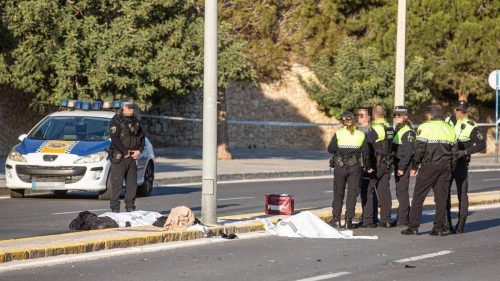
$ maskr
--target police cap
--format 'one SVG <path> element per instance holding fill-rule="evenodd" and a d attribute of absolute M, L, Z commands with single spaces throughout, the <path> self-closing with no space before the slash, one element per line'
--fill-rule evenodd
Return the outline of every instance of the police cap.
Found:
<path fill-rule="evenodd" d="M 355 116 L 351 111 L 346 111 L 342 114 L 341 119 L 343 121 L 353 120 Z"/>
<path fill-rule="evenodd" d="M 408 112 L 406 107 L 404 106 L 395 106 L 394 111 L 394 115 L 407 115 Z"/>
<path fill-rule="evenodd" d="M 458 111 L 465 111 L 463 112 L 467 111 L 468 107 L 468 103 L 467 102 L 463 100 L 459 100 L 456 105 L 455 108 Z"/>

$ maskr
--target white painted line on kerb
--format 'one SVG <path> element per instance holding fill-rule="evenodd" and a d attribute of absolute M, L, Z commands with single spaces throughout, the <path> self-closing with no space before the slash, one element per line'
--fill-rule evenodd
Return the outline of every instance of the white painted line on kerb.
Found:
<path fill-rule="evenodd" d="M 346 275 L 351 274 L 350 272 L 337 272 L 339 273 L 335 273 L 324 275 L 318 276 L 304 279 L 296 280 L 299 281 L 317 281 L 329 279 L 338 277 Z"/>
<path fill-rule="evenodd" d="M 483 179 L 482 181 L 488 182 L 491 181 L 500 181 L 500 178 L 494 178 L 492 179 Z"/>
<path fill-rule="evenodd" d="M 216 183 L 221 184 L 235 184 L 240 183 L 244 184 L 244 183 L 267 182 L 275 182 L 298 181 L 310 180 L 325 179 L 331 179 L 334 177 L 331 175 L 327 176 L 319 176 L 301 177 L 279 178 L 256 179 L 237 180 L 225 181 L 219 181 Z M 195 182 L 197 183 L 192 183 L 170 184 L 158 184 L 157 187 L 174 187 L 195 186 L 199 186 L 203 183 L 199 182 Z"/>
<path fill-rule="evenodd" d="M 249 199 L 253 199 L 256 197 L 236 197 L 234 198 L 230 198 L 216 199 L 219 201 L 223 201 L 238 200 Z"/>
<path fill-rule="evenodd" d="M 1 197 L 0 198 L 1 199 L 10 199 L 10 196 L 3 196 Z"/>
<path fill-rule="evenodd" d="M 452 253 L 453 253 L 453 251 L 445 250 L 447 251 L 442 251 L 434 253 L 418 256 L 402 259 L 394 261 L 394 262 L 398 263 L 402 263 L 420 260 L 434 257 L 439 256 L 446 255 Z"/>
<path fill-rule="evenodd" d="M 67 212 L 51 213 L 54 215 L 59 215 L 70 214 L 74 214 L 82 212 L 83 211 L 69 211 L 71 212 Z M 93 212 L 106 211 L 110 211 L 110 209 L 95 209 L 93 210 L 89 210 L 87 211 Z"/>

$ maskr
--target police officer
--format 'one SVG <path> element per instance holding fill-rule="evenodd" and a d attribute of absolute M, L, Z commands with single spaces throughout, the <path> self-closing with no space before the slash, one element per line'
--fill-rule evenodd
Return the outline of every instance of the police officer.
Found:
<path fill-rule="evenodd" d="M 367 107 L 357 109 L 357 128 L 361 131 L 366 135 L 369 131 L 371 127 L 370 125 L 371 121 L 371 108 Z M 360 181 L 360 195 L 362 208 L 364 208 L 367 202 L 367 198 L 368 188 L 370 182 L 371 176 L 366 170 L 364 170 Z M 373 199 L 373 211 L 372 209 L 374 221 L 378 219 L 378 200 L 376 196 Z M 372 151 L 370 151 L 370 156 L 371 158 Z M 375 226 L 377 224 L 372 224 Z"/>
<path fill-rule="evenodd" d="M 373 108 L 373 119 L 370 130 L 366 135 L 367 142 L 370 147 L 372 164 L 375 168 L 375 172 L 371 174 L 371 178 L 367 193 L 367 202 L 363 209 L 363 227 L 375 227 L 373 209 L 379 207 L 374 204 L 374 196 L 377 196 L 380 207 L 380 226 L 390 228 L 392 225 L 391 215 L 392 201 L 390 189 L 390 171 L 391 163 L 390 155 L 394 132 L 392 128 L 385 119 L 385 113 L 382 106 L 378 105 Z"/>
<path fill-rule="evenodd" d="M 112 194 L 111 192 L 110 205 L 112 212 L 120 212 L 120 201 L 119 199 L 122 187 L 122 183 L 124 179 L 126 180 L 125 207 L 127 212 L 135 211 L 135 202 L 137 187 L 137 169 L 136 162 L 144 148 L 145 140 L 145 136 L 139 121 L 135 116 L 135 106 L 133 102 L 122 102 L 122 108 L 112 119 L 110 123 L 109 130 L 111 141 L 109 152 L 111 160 L 111 166 L 110 173 Z"/>
<path fill-rule="evenodd" d="M 454 165 L 454 155 L 457 151 L 457 146 L 454 128 L 443 120 L 441 108 L 437 105 L 431 105 L 427 114 L 428 121 L 418 127 L 415 146 L 414 163 L 410 175 L 417 175 L 415 187 L 409 217 L 409 225 L 407 229 L 400 232 L 404 235 L 409 235 L 418 234 L 418 230 L 421 220 L 423 203 L 431 188 L 433 189 L 435 205 L 435 209 L 434 226 L 430 234 L 434 236 L 443 236 L 446 220 L 446 201 L 448 197 L 449 185 L 451 178 L 452 168 Z"/>
<path fill-rule="evenodd" d="M 369 153 L 365 138 L 365 134 L 354 127 L 354 114 L 347 110 L 341 117 L 343 127 L 338 130 L 332 138 L 328 147 L 328 152 L 332 154 L 335 166 L 334 173 L 334 178 L 332 210 L 332 220 L 331 225 L 338 228 L 341 227 L 341 214 L 346 186 L 347 183 L 346 215 L 345 216 L 346 222 L 344 226 L 350 229 L 354 228 L 352 221 L 355 211 L 356 200 L 358 196 L 359 192 L 360 177 L 362 172 L 363 167 L 366 167 L 366 161 Z"/>
<path fill-rule="evenodd" d="M 456 184 L 459 203 L 459 215 L 458 222 L 456 225 L 456 229 L 454 230 L 451 223 L 451 193 L 448 197 L 447 204 L 447 218 L 448 222 L 447 227 L 452 232 L 463 233 L 466 220 L 468 213 L 468 167 L 470 160 L 470 155 L 476 153 L 485 149 L 486 145 L 485 140 L 483 136 L 476 126 L 475 123 L 468 119 L 467 115 L 468 105 L 466 101 L 459 101 L 456 106 L 455 111 L 455 115 L 447 118 L 447 122 L 453 126 L 457 137 L 458 148 L 457 159 L 458 157 L 457 163 L 452 175 L 452 179 L 450 182 L 450 190 L 454 178 Z"/>
<path fill-rule="evenodd" d="M 396 195 L 399 203 L 397 215 L 397 219 L 393 224 L 393 226 L 408 226 L 410 205 L 409 196 L 409 183 L 411 166 L 411 162 L 414 152 L 414 145 L 416 134 L 411 123 L 408 118 L 407 109 L 403 106 L 396 106 L 394 110 L 394 123 L 396 124 L 395 135 L 393 140 L 392 151 L 396 188 Z"/>

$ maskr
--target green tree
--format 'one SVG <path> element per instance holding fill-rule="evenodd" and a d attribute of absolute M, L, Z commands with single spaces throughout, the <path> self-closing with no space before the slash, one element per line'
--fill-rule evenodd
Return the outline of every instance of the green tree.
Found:
<path fill-rule="evenodd" d="M 488 73 L 500 64 L 500 48 L 498 48 L 498 38 L 500 38 L 500 2 L 496 0 L 459 0 L 455 1 L 433 0 L 416 0 L 408 1 L 407 22 L 407 58 L 422 57 L 424 66 L 432 72 L 434 76 L 429 86 L 436 98 L 447 98 L 450 94 L 466 97 L 470 95 L 481 101 L 491 101 L 493 97 L 486 81 Z M 396 1 L 388 1 L 385 5 L 358 11 L 346 20 L 346 24 L 349 34 L 358 38 L 362 47 L 374 47 L 383 58 L 394 57 L 395 47 L 397 5 Z"/>
<path fill-rule="evenodd" d="M 329 114 L 338 117 L 346 110 L 353 110 L 360 107 L 378 105 L 382 105 L 387 108 L 393 108 L 394 78 L 394 60 L 382 60 L 374 48 L 368 48 L 362 49 L 358 48 L 353 40 L 348 40 L 341 47 L 336 55 L 322 57 L 314 64 L 313 68 L 319 80 L 319 84 L 303 80 L 303 83 L 313 99 L 317 101 L 321 108 Z M 433 75 L 424 68 L 422 58 L 417 57 L 407 65 L 406 89 L 407 105 L 412 111 L 421 103 L 429 100 L 431 96 L 427 84 Z"/>
<path fill-rule="evenodd" d="M 194 1 L 163 1 L 157 0 L 135 1 L 28 1 L 5 1 L 5 9 L 2 13 L 2 17 L 15 41 L 15 47 L 11 53 L 12 58 L 11 71 L 11 84 L 18 90 L 36 94 L 35 104 L 41 107 L 49 103 L 56 103 L 60 98 L 97 99 L 121 98 L 131 96 L 143 103 L 156 93 L 163 93 L 169 95 L 184 94 L 201 86 L 200 74 L 202 66 L 203 23 Z"/>

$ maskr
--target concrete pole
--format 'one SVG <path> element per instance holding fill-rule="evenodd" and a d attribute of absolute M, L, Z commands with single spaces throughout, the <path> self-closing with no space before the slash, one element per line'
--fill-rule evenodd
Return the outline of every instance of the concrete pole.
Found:
<path fill-rule="evenodd" d="M 398 10 L 397 29 L 396 64 L 395 91 L 395 95 L 394 106 L 404 106 L 405 92 L 405 55 L 406 33 L 406 0 L 398 0 Z"/>
<path fill-rule="evenodd" d="M 204 51 L 204 85 L 203 92 L 204 96 L 203 109 L 203 140 L 202 173 L 202 191 L 201 214 L 203 223 L 209 225 L 213 225 L 217 224 L 217 161 L 216 153 L 217 147 L 217 41 L 217 0 L 205 0 Z"/>

